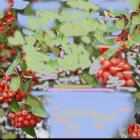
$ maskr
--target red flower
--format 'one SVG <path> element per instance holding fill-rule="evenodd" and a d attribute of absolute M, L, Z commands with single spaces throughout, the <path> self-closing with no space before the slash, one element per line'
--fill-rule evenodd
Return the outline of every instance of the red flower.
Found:
<path fill-rule="evenodd" d="M 128 134 L 132 136 L 132 138 L 136 138 L 140 137 L 140 127 L 136 124 L 131 124 L 128 129 Z"/>

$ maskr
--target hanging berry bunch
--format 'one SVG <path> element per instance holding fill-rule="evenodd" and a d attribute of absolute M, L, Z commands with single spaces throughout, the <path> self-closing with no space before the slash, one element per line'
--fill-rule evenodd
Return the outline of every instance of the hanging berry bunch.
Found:
<path fill-rule="evenodd" d="M 109 80 L 109 75 L 117 77 L 119 77 L 119 80 L 124 80 L 125 82 L 125 84 L 121 86 L 134 87 L 135 85 L 135 83 L 133 79 L 132 78 L 132 72 L 129 70 L 131 70 L 131 66 L 125 61 L 127 60 L 120 58 L 122 59 L 116 58 L 115 57 L 110 60 L 108 60 L 103 56 L 102 55 L 99 59 L 99 61 L 101 65 L 101 69 L 97 70 L 96 75 L 96 76 L 99 80 L 100 83 L 105 86 L 106 85 L 108 80 Z"/>
<path fill-rule="evenodd" d="M 36 134 L 34 129 L 41 120 L 40 117 L 46 117 L 46 111 L 39 99 L 34 96 L 33 97 L 30 93 L 33 85 L 35 85 L 39 84 L 38 78 L 35 76 L 35 72 L 34 72 L 27 68 L 26 63 L 24 59 L 24 52 L 23 55 L 23 59 L 22 56 L 22 48 L 21 44 L 13 45 L 8 44 L 8 38 L 11 37 L 13 38 L 15 34 L 15 30 L 17 29 L 17 25 L 12 23 L 17 19 L 15 18 L 17 13 L 13 12 L 11 8 L 14 4 L 14 0 L 9 0 L 9 4 L 7 9 L 8 10 L 4 12 L 4 16 L 0 19 L 0 34 L 2 38 L 1 37 L 0 46 L 0 104 L 6 103 L 9 105 L 9 109 L 12 111 L 8 116 L 11 121 L 12 125 L 16 127 L 17 128 L 22 128 L 25 132 L 34 137 L 36 137 Z M 7 66 L 7 67 L 3 64 L 7 63 Z M 38 106 L 36 109 L 35 104 Z"/>
<path fill-rule="evenodd" d="M 8 115 L 9 119 L 11 122 L 11 124 L 17 128 L 23 128 L 25 127 L 32 128 L 30 127 L 35 128 L 38 122 L 39 124 L 41 120 L 40 121 L 40 117 L 34 115 L 29 113 L 29 112 L 26 111 L 28 110 L 21 110 L 23 111 L 19 111 L 16 113 L 9 113 Z"/>

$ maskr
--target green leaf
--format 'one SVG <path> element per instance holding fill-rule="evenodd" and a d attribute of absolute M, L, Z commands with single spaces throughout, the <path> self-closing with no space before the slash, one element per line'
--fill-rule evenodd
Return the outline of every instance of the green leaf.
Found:
<path fill-rule="evenodd" d="M 15 59 L 6 72 L 6 75 L 10 75 L 14 73 L 13 72 L 17 67 L 20 61 L 20 59 Z"/>
<path fill-rule="evenodd" d="M 76 9 L 78 9 L 76 8 L 84 10 L 89 11 L 89 9 L 92 9 L 94 11 L 98 10 L 98 6 L 92 3 L 87 2 L 82 0 L 74 1 L 70 0 L 72 1 L 68 1 L 67 4 L 73 8 Z"/>
<path fill-rule="evenodd" d="M 10 109 L 15 113 L 19 111 L 20 109 L 19 110 L 19 105 L 16 97 L 14 97 L 14 100 L 10 103 L 9 104 Z"/>
<path fill-rule="evenodd" d="M 48 62 L 50 61 L 50 57 L 47 55 L 40 52 L 36 51 L 34 47 L 29 45 L 25 45 L 21 48 L 23 48 L 24 52 L 26 52 L 25 60 L 26 60 L 27 67 L 33 71 L 40 72 L 42 72 L 42 70 L 46 70 L 46 71 L 51 73 L 53 72 L 57 72 L 56 68 L 48 64 L 44 64 L 43 62 L 45 61 Z"/>
<path fill-rule="evenodd" d="M 20 45 L 18 44 L 22 45 L 25 44 L 24 38 L 23 37 L 20 31 L 16 31 L 14 37 L 9 37 L 8 42 L 8 44 L 13 45 Z"/>
<path fill-rule="evenodd" d="M 125 25 L 125 23 L 124 19 L 119 19 L 118 21 L 117 19 L 115 26 L 119 29 L 124 29 Z"/>
<path fill-rule="evenodd" d="M 133 11 L 134 9 L 134 11 L 139 9 L 139 3 L 140 1 L 138 0 L 126 0 L 128 1 L 130 6 Z"/>
<path fill-rule="evenodd" d="M 37 30 L 35 33 L 34 37 L 38 40 L 42 41 L 46 41 L 45 40 L 43 37 L 42 31 L 41 30 Z"/>
<path fill-rule="evenodd" d="M 107 28 L 107 32 L 112 32 L 110 33 L 117 32 L 119 29 L 118 28 L 113 25 L 114 26 L 108 26 Z"/>
<path fill-rule="evenodd" d="M 32 108 L 30 105 L 23 103 L 27 111 L 29 112 L 33 109 Z"/>
<path fill-rule="evenodd" d="M 95 87 L 98 87 L 98 84 L 94 76 L 92 76 L 89 74 L 85 72 L 81 75 L 83 76 L 81 77 L 86 83 L 91 85 Z"/>
<path fill-rule="evenodd" d="M 32 45 L 34 45 L 36 41 L 36 40 L 33 36 L 29 35 L 31 36 L 26 36 L 25 39 L 27 44 Z"/>
<path fill-rule="evenodd" d="M 121 43 L 118 45 L 119 46 L 112 49 L 111 48 L 109 49 L 108 50 L 106 54 L 105 55 L 105 56 L 108 60 L 111 56 L 112 58 L 112 54 L 113 56 L 115 52 L 116 54 L 116 52 L 123 43 Z"/>
<path fill-rule="evenodd" d="M 132 23 L 135 24 L 140 24 L 140 14 L 138 15 L 137 15 L 133 18 Z"/>
<path fill-rule="evenodd" d="M 132 23 L 129 30 L 130 33 L 128 34 L 131 35 L 132 34 L 134 29 L 135 29 L 136 25 Z"/>
<path fill-rule="evenodd" d="M 35 12 L 32 8 L 32 4 L 30 4 L 32 3 L 28 4 L 24 10 L 24 15 L 28 15 L 35 14 Z"/>
<path fill-rule="evenodd" d="M 35 138 L 37 138 L 36 133 L 34 129 L 35 128 L 29 128 L 25 127 L 21 129 L 23 129 L 23 131 L 24 131 L 29 135 Z"/>
<path fill-rule="evenodd" d="M 139 91 L 135 93 L 134 95 L 139 101 L 140 99 L 140 91 Z"/>
<path fill-rule="evenodd" d="M 20 65 L 23 72 L 26 73 L 26 71 L 27 67 L 25 62 L 21 61 L 20 60 Z"/>
<path fill-rule="evenodd" d="M 34 30 L 38 29 L 39 25 L 37 23 L 38 21 L 39 20 L 32 17 L 28 18 L 27 17 L 27 21 L 29 25 L 30 25 L 32 30 Z"/>
<path fill-rule="evenodd" d="M 103 36 L 104 32 L 101 30 L 97 30 L 94 35 L 95 38 L 99 41 L 105 45 L 113 46 L 112 45 L 114 44 L 114 40 L 112 39 L 105 39 L 105 36 Z"/>
<path fill-rule="evenodd" d="M 32 105 L 32 113 L 37 116 L 44 117 L 48 116 L 47 115 L 46 111 L 44 107 L 40 101 L 39 99 L 32 95 L 30 95 L 29 97 L 28 95 L 27 101 L 27 105 L 28 103 L 31 107 Z"/>
<path fill-rule="evenodd" d="M 140 43 L 140 35 L 138 30 L 136 31 L 132 34 L 133 36 L 132 42 L 133 41 L 135 43 Z"/>
<path fill-rule="evenodd" d="M 133 76 L 133 78 L 140 89 L 140 84 Z"/>
<path fill-rule="evenodd" d="M 126 16 L 129 21 L 130 17 L 129 11 L 122 9 L 114 9 L 113 12 L 114 17 L 119 15 L 122 14 Z"/>
<path fill-rule="evenodd" d="M 4 14 L 4 12 L 1 12 L 0 15 L 0 19 L 3 18 Z"/>
<path fill-rule="evenodd" d="M 24 92 L 28 93 L 29 85 L 29 81 L 26 81 L 23 86 L 22 89 L 22 91 L 26 91 Z"/>
<path fill-rule="evenodd" d="M 16 76 L 18 77 L 14 77 L 11 82 L 10 85 L 9 85 L 12 90 L 16 92 L 19 88 L 20 84 L 20 76 Z"/>
<path fill-rule="evenodd" d="M 0 75 L 4 75 L 4 74 L 0 68 Z"/>
<path fill-rule="evenodd" d="M 89 44 L 90 42 L 90 38 L 86 36 L 84 36 L 81 38 L 84 43 Z"/>

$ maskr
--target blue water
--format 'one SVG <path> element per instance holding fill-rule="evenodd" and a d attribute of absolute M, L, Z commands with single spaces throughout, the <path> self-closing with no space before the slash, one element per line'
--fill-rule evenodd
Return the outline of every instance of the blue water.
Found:
<path fill-rule="evenodd" d="M 133 120 L 134 111 L 134 107 L 135 99 L 128 93 L 123 93 L 117 92 L 113 93 L 103 92 L 32 92 L 32 94 L 37 95 L 46 95 L 47 98 L 47 102 L 46 109 L 49 115 L 48 125 L 49 123 L 50 125 L 51 138 L 75 138 L 73 137 L 80 138 L 111 138 L 114 136 L 115 132 L 121 128 L 125 127 L 125 123 L 126 125 L 131 117 Z M 76 112 L 81 111 L 85 111 L 85 115 L 75 116 L 73 112 L 71 116 L 66 115 L 65 111 L 76 111 Z M 92 114 L 87 115 L 86 117 L 87 112 L 86 111 L 93 112 L 91 111 L 96 111 L 100 112 L 98 118 L 94 118 Z M 66 119 L 70 120 L 66 123 L 64 122 L 53 122 L 58 119 L 60 118 Z M 78 135 L 66 135 L 63 133 L 71 133 L 73 132 L 77 132 L 80 134 Z M 96 125 L 102 125 L 104 129 L 98 129 L 93 126 Z M 131 109 L 131 111 L 118 111 L 118 109 Z M 62 116 L 51 116 L 51 114 L 62 114 Z M 76 126 L 76 130 L 74 126 L 71 130 L 68 126 L 72 125 Z M 60 107 L 60 109 L 52 110 L 53 107 Z M 103 115 L 108 115 L 108 116 L 105 121 Z"/>

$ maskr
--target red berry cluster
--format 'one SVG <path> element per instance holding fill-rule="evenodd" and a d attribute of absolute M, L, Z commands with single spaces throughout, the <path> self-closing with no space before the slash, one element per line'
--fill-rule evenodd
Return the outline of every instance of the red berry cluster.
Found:
<path fill-rule="evenodd" d="M 13 121 L 10 123 L 14 126 L 16 126 L 16 128 L 20 128 L 27 127 L 29 128 L 34 127 L 32 128 L 36 127 L 37 123 L 40 123 L 41 119 L 40 121 L 40 117 L 34 115 L 27 112 L 27 110 L 22 110 L 24 111 L 19 111 L 15 114 L 16 113 L 9 113 L 8 116 L 10 121 Z"/>
<path fill-rule="evenodd" d="M 132 136 L 132 138 L 136 138 L 140 137 L 140 126 L 139 128 L 138 124 L 131 124 L 128 129 L 128 134 Z"/>
<path fill-rule="evenodd" d="M 101 69 L 97 70 L 96 75 L 96 76 L 99 80 L 100 83 L 105 86 L 106 85 L 108 80 L 109 80 L 109 75 L 119 77 L 119 80 L 124 80 L 125 82 L 126 83 L 122 86 L 133 87 L 135 86 L 135 83 L 133 79 L 132 78 L 132 72 L 130 70 L 131 66 L 127 63 L 125 59 L 113 58 L 111 60 L 107 60 L 104 56 L 102 56 L 99 58 L 99 62 L 101 65 Z"/>
<path fill-rule="evenodd" d="M 7 11 L 6 16 L 3 18 L 2 18 L 5 22 L 3 23 L 9 25 L 10 24 L 14 21 L 14 17 L 12 12 L 11 11 Z"/>
<path fill-rule="evenodd" d="M 9 0 L 9 4 L 7 9 L 9 9 L 7 10 L 11 9 L 12 6 L 13 8 L 14 1 L 13 0 Z"/>
<path fill-rule="evenodd" d="M 0 95 L 0 104 L 2 104 L 4 102 L 11 103 L 9 102 L 13 101 L 13 99 L 16 94 L 12 89 L 11 91 L 11 89 L 8 85 L 3 82 L 0 82 L 0 92 L 1 90 Z"/>
<path fill-rule="evenodd" d="M 6 31 L 5 29 L 5 33 L 9 36 L 10 36 L 14 37 L 14 33 L 15 33 L 14 27 L 8 27 Z"/>
<path fill-rule="evenodd" d="M 21 102 L 23 99 L 24 98 L 27 96 L 26 93 L 26 92 L 20 90 L 20 89 L 16 92 L 16 96 L 18 100 L 18 102 Z"/>
<path fill-rule="evenodd" d="M 4 30 L 4 26 L 0 20 L 0 34 L 2 30 L 3 31 Z"/>
<path fill-rule="evenodd" d="M 4 81 L 2 82 L 0 82 L 0 104 L 2 104 L 4 102 L 11 103 L 9 102 L 13 101 L 14 96 L 16 96 L 18 100 L 18 102 L 21 102 L 23 99 L 24 98 L 26 97 L 26 92 L 20 90 L 20 89 L 16 92 L 12 90 L 11 89 L 8 84 L 8 81 L 12 80 L 11 79 L 11 77 L 9 76 L 6 77 L 5 75 L 2 80 Z"/>

